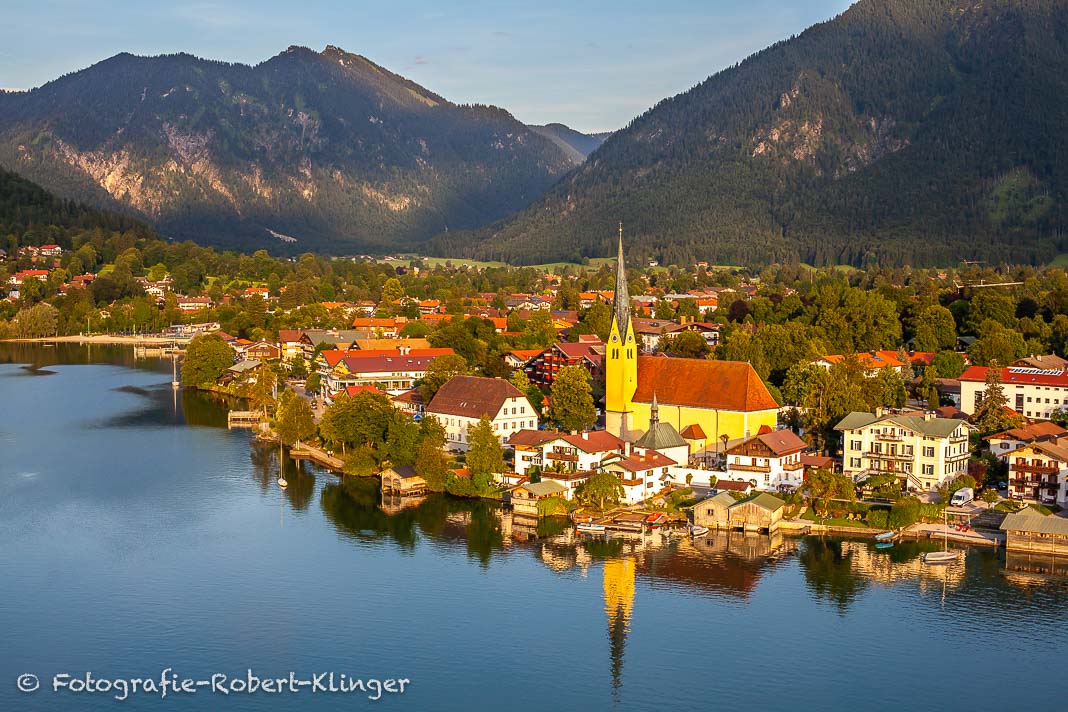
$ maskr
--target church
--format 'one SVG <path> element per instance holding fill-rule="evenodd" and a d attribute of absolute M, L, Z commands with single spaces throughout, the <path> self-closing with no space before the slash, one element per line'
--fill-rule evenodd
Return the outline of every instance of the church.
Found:
<path fill-rule="evenodd" d="M 721 450 L 724 442 L 732 443 L 755 435 L 762 426 L 776 428 L 778 405 L 750 363 L 695 359 L 668 358 L 663 356 L 640 356 L 631 319 L 631 308 L 623 251 L 622 235 L 620 231 L 612 324 L 605 356 L 606 392 L 606 427 L 609 432 L 629 442 L 637 441 L 648 428 L 656 406 L 656 422 L 669 424 L 689 442 L 692 452 L 704 449 Z"/>

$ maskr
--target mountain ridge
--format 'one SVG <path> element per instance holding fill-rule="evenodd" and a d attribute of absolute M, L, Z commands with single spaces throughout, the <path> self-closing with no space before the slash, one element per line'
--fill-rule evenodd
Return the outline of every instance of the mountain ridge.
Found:
<path fill-rule="evenodd" d="M 162 233 L 207 243 L 246 247 L 280 247 L 269 231 L 299 236 L 296 249 L 315 248 L 341 252 L 416 244 L 445 229 L 477 227 L 503 217 L 531 202 L 573 165 L 563 150 L 498 107 L 457 104 L 365 58 L 329 44 L 321 53 L 296 45 L 255 65 L 204 59 L 185 53 L 144 57 L 123 52 L 27 92 L 0 94 L 0 164 L 63 196 L 129 212 L 153 222 Z"/>
<path fill-rule="evenodd" d="M 1068 7 L 1054 0 L 992 0 L 982 3 L 940 0 L 920 4 L 898 0 L 861 0 L 837 17 L 773 45 L 676 96 L 663 100 L 607 139 L 587 160 L 524 211 L 481 231 L 438 236 L 433 243 L 438 254 L 532 263 L 610 255 L 616 222 L 623 220 L 637 257 L 679 264 L 705 260 L 727 263 L 807 262 L 813 264 L 950 264 L 963 258 L 1041 262 L 1068 248 L 1062 236 L 1068 223 L 1068 146 L 1061 128 L 1068 119 Z"/>

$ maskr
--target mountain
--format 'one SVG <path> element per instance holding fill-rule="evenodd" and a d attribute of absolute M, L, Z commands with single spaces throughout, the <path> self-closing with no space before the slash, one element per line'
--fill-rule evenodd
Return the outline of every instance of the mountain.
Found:
<path fill-rule="evenodd" d="M 154 57 L 121 54 L 28 92 L 0 93 L 0 163 L 61 195 L 131 212 L 148 219 L 169 236 L 240 247 L 316 248 L 340 253 L 415 243 L 445 230 L 480 227 L 528 205 L 572 166 L 571 160 L 554 142 L 527 128 L 499 107 L 458 105 L 355 54 L 328 45 L 322 53 L 295 46 L 256 66 L 209 61 L 184 54 Z"/>
<path fill-rule="evenodd" d="M 963 258 L 1040 263 L 1067 249 L 1065 237 L 1068 170 L 1068 4 L 1060 0 L 861 0 L 841 15 L 760 52 L 678 96 L 663 101 L 614 134 L 579 167 L 519 215 L 473 234 L 451 232 L 436 239 L 435 248 L 444 254 L 533 262 L 611 255 L 616 223 L 623 220 L 630 254 L 683 265 L 697 259 L 729 264 L 803 261 L 809 263 L 951 265 Z"/>
<path fill-rule="evenodd" d="M 566 153 L 575 165 L 581 164 L 589 154 L 598 148 L 611 133 L 584 134 L 559 123 L 551 123 L 542 126 L 532 125 L 529 128 L 551 140 Z"/>

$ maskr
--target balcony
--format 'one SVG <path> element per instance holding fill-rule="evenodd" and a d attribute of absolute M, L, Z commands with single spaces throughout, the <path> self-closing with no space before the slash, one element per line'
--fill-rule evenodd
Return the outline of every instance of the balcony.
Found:
<path fill-rule="evenodd" d="M 899 442 L 903 440 L 902 436 L 895 433 L 880 433 L 882 432 L 874 434 L 877 440 L 888 441 L 892 441 Z"/>
<path fill-rule="evenodd" d="M 912 461 L 915 457 L 912 452 L 904 453 L 896 453 L 892 454 L 888 452 L 869 451 L 869 452 L 864 453 L 864 457 L 871 459 L 891 459 Z"/>
<path fill-rule="evenodd" d="M 551 460 L 567 462 L 578 462 L 579 457 L 575 454 L 571 454 L 559 452 L 550 452 L 546 454 L 547 459 Z"/>
<path fill-rule="evenodd" d="M 768 466 L 742 465 L 729 464 L 728 469 L 732 471 L 756 472 L 765 473 L 770 473 L 772 469 Z"/>
<path fill-rule="evenodd" d="M 1010 464 L 1010 472 L 1027 473 L 1043 475 L 1055 475 L 1060 471 L 1057 467 L 1020 464 Z"/>
<path fill-rule="evenodd" d="M 791 463 L 786 463 L 782 465 L 782 470 L 789 472 L 793 472 L 801 470 L 805 467 L 801 462 L 793 462 Z"/>

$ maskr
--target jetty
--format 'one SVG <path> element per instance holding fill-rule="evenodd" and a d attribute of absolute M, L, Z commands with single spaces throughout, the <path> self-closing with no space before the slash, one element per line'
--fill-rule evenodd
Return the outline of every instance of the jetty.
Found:
<path fill-rule="evenodd" d="M 343 460 L 332 455 L 316 447 L 303 443 L 299 443 L 290 449 L 290 456 L 296 460 L 310 460 L 323 467 L 334 472 L 341 472 L 345 464 Z"/>
<path fill-rule="evenodd" d="M 241 427 L 255 427 L 260 421 L 263 415 L 261 411 L 246 411 L 230 410 L 227 415 L 227 422 L 228 428 Z"/>

